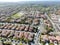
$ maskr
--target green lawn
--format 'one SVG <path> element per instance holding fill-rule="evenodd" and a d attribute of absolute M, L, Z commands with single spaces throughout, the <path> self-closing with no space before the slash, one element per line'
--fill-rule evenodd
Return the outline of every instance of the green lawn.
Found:
<path fill-rule="evenodd" d="M 24 13 L 19 13 L 21 12 L 17 13 L 11 16 L 13 18 L 19 18 L 24 15 L 22 14 Z"/>

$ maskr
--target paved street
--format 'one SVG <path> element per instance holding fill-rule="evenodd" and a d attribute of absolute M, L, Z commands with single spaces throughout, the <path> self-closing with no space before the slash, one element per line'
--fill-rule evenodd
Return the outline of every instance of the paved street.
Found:
<path fill-rule="evenodd" d="M 45 16 L 49 19 L 47 20 L 50 20 L 51 24 L 52 24 L 55 31 L 57 32 L 58 30 L 54 23 L 53 22 L 47 14 L 45 12 Z"/>

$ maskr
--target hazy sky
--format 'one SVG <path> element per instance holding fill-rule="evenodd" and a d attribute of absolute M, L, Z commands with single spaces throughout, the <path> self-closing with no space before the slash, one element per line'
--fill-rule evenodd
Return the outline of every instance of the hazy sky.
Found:
<path fill-rule="evenodd" d="M 60 1 L 60 0 L 0 0 L 0 2 L 14 2 L 25 1 Z"/>

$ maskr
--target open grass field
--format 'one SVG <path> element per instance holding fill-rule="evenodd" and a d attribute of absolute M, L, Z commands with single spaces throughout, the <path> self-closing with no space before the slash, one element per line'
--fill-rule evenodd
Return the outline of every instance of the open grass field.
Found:
<path fill-rule="evenodd" d="M 22 14 L 24 13 L 18 12 L 20 13 L 17 13 L 11 16 L 13 18 L 19 18 L 24 15 Z"/>

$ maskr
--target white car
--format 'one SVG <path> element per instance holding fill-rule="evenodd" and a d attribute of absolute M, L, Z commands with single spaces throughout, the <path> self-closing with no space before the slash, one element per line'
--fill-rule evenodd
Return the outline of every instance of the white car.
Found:
<path fill-rule="evenodd" d="M 16 44 L 11 44 L 14 45 Z"/>
<path fill-rule="evenodd" d="M 49 45 L 47 42 L 45 45 Z"/>

